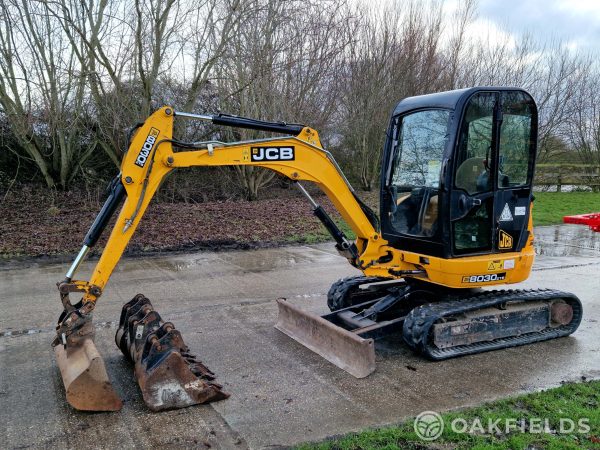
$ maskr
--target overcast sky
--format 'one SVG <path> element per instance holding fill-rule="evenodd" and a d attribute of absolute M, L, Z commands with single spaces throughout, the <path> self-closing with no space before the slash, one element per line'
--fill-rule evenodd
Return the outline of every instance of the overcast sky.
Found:
<path fill-rule="evenodd" d="M 590 50 L 600 53 L 600 0 L 479 0 L 478 21 L 489 21 L 495 26 L 517 33 L 528 31 L 537 36 L 544 38 L 558 37 L 571 49 L 586 51 Z"/>

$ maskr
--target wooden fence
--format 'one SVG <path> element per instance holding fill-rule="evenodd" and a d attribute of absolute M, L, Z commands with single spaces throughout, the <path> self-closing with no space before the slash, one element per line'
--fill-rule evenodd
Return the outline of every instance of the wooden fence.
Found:
<path fill-rule="evenodd" d="M 536 165 L 536 172 L 534 184 L 540 186 L 556 186 L 557 191 L 561 191 L 563 186 L 568 185 L 573 186 L 590 187 L 595 191 L 600 189 L 600 166 L 580 164 L 553 164 L 541 163 Z"/>

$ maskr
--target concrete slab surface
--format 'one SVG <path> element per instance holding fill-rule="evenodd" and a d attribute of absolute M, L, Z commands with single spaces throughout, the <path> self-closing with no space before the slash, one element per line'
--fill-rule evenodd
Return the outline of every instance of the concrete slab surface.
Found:
<path fill-rule="evenodd" d="M 355 379 L 273 328 L 277 311 L 275 299 L 282 296 L 315 313 L 326 313 L 325 297 L 331 283 L 341 277 L 358 273 L 328 244 L 249 251 L 218 252 L 125 259 L 120 263 L 95 311 L 96 343 L 105 360 L 113 384 L 126 403 L 119 413 L 86 414 L 74 411 L 66 404 L 61 380 L 50 345 L 54 324 L 61 309 L 54 283 L 63 278 L 67 265 L 32 262 L 0 266 L 0 448 L 258 448 L 286 446 L 370 427 L 394 423 L 425 410 L 439 411 L 473 405 L 505 396 L 559 385 L 562 381 L 600 378 L 600 233 L 595 234 L 579 226 L 537 227 L 535 232 L 539 256 L 530 280 L 515 287 L 527 288 L 550 287 L 577 293 L 584 305 L 584 319 L 578 331 L 569 338 L 434 363 L 413 355 L 396 335 L 377 342 L 377 371 L 365 379 Z M 146 294 L 164 318 L 174 322 L 188 345 L 214 371 L 232 398 L 212 404 L 156 414 L 146 410 L 130 367 L 113 343 L 121 306 L 139 292 Z M 93 266 L 94 261 L 84 263 L 78 278 L 86 277 Z"/>

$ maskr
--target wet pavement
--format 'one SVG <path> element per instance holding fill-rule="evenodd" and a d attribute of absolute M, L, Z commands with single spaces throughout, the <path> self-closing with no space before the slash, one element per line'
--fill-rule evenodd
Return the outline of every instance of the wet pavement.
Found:
<path fill-rule="evenodd" d="M 394 423 L 425 410 L 443 410 L 464 407 L 505 396 L 559 385 L 562 381 L 600 378 L 600 235 L 580 226 L 537 227 L 536 244 L 539 255 L 529 281 L 516 286 L 525 288 L 544 287 L 573 291 L 584 304 L 584 320 L 575 335 L 554 341 L 434 363 L 412 355 L 397 336 L 377 342 L 377 371 L 363 380 L 353 378 L 273 328 L 276 318 L 275 298 L 284 297 L 315 313 L 326 313 L 325 297 L 330 284 L 340 277 L 358 273 L 328 244 L 249 251 L 239 251 L 127 259 L 121 261 L 96 309 L 97 342 L 116 390 L 126 402 L 121 413 L 84 414 L 74 411 L 65 404 L 62 384 L 50 346 L 54 321 L 61 308 L 54 284 L 63 277 L 67 264 L 36 264 L 0 268 L 0 448 L 63 448 L 67 447 L 132 448 L 249 448 L 286 446 L 370 427 Z M 156 414 L 150 413 L 143 404 L 131 368 L 113 343 L 121 305 L 142 291 L 166 320 L 173 321 L 189 345 L 216 374 L 232 398 L 221 402 Z M 94 263 L 85 263 L 78 277 L 85 278 Z"/>

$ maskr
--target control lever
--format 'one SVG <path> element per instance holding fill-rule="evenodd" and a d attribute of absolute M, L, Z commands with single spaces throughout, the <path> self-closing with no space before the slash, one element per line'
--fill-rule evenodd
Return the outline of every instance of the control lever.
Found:
<path fill-rule="evenodd" d="M 469 212 L 476 206 L 480 206 L 482 203 L 481 199 L 473 197 L 463 194 L 462 193 L 458 200 L 460 210 L 466 215 Z"/>

